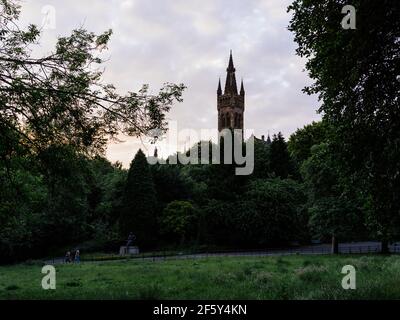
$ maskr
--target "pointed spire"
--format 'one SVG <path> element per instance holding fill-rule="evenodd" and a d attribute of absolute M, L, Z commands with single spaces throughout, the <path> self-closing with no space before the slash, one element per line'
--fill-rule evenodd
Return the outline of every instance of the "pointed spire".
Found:
<path fill-rule="evenodd" d="M 218 96 L 222 95 L 221 81 L 220 77 L 219 79 L 217 93 Z"/>
<path fill-rule="evenodd" d="M 266 141 L 269 146 L 272 142 L 268 131 L 268 136 Z"/>
<path fill-rule="evenodd" d="M 232 50 L 230 50 L 230 55 L 229 62 L 227 70 L 227 72 L 235 72 L 234 64 L 233 63 Z"/>
<path fill-rule="evenodd" d="M 237 85 L 236 81 L 234 63 L 233 65 L 232 49 L 230 52 L 229 64 L 228 64 L 226 81 L 225 84 L 225 89 L 224 94 L 232 94 L 236 95 L 238 94 L 237 89 Z"/>
<path fill-rule="evenodd" d="M 243 96 L 245 95 L 245 92 L 243 83 L 243 79 L 242 78 L 241 83 L 240 95 Z"/>

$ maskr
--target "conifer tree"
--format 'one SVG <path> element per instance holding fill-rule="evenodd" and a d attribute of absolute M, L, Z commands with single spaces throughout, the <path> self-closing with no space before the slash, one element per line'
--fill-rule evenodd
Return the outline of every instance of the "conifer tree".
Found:
<path fill-rule="evenodd" d="M 156 196 L 150 168 L 143 151 L 139 149 L 135 157 L 131 163 L 125 187 L 120 222 L 121 236 L 126 236 L 132 231 L 136 236 L 138 244 L 142 246 L 150 246 L 155 243 L 157 236 L 155 232 L 156 228 L 156 219 L 155 215 L 156 203 Z"/>
<path fill-rule="evenodd" d="M 290 156 L 287 148 L 287 144 L 281 132 L 277 133 L 279 134 L 273 136 L 273 140 L 270 147 L 270 151 L 271 171 L 277 176 L 283 178 L 287 178 L 292 171 L 291 166 Z"/>

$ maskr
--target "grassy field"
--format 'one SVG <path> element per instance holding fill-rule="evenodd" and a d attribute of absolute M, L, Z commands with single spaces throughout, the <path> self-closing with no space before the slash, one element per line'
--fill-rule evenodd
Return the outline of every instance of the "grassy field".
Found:
<path fill-rule="evenodd" d="M 169 260 L 160 262 L 130 261 L 117 261 L 56 266 L 57 274 L 57 290 L 45 290 L 41 289 L 41 266 L 24 264 L 0 267 L 0 299 L 400 299 L 400 256 L 355 256 L 295 256 L 273 257 L 224 257 L 190 260 Z M 344 276 L 341 272 L 342 267 L 348 264 L 353 265 L 357 272 L 357 290 L 342 290 L 341 281 Z"/>

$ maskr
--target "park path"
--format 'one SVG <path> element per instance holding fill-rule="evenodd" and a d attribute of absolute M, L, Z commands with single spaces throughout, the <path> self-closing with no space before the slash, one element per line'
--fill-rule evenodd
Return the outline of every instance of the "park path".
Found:
<path fill-rule="evenodd" d="M 307 255 L 312 254 L 331 254 L 331 248 L 330 244 L 319 244 L 317 245 L 313 245 L 290 248 L 279 249 L 255 250 L 244 251 L 246 250 L 230 251 L 186 254 L 166 255 L 144 256 L 138 255 L 129 257 L 120 260 L 145 261 L 160 261 L 178 259 L 198 259 L 212 257 L 226 257 L 249 256 L 277 256 L 299 254 Z M 343 243 L 339 244 L 339 253 L 346 254 L 378 253 L 381 249 L 381 242 L 363 242 Z M 55 259 L 45 260 L 44 263 L 54 265 L 65 263 L 63 258 L 53 258 Z M 390 246 L 391 252 L 400 252 L 400 244 L 397 243 Z M 121 261 L 119 260 L 106 260 L 102 261 L 91 260 L 87 261 L 82 261 L 83 263 L 110 262 Z"/>

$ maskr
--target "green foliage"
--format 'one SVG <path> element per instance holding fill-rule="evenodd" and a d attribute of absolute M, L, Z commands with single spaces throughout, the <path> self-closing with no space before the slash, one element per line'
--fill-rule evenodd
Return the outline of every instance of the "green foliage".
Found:
<path fill-rule="evenodd" d="M 278 134 L 273 136 L 272 142 L 270 146 L 270 169 L 273 174 L 278 177 L 285 179 L 290 175 L 294 175 L 293 165 L 287 148 L 287 144 L 282 134 L 279 132 Z"/>
<path fill-rule="evenodd" d="M 46 199 L 48 192 L 42 176 L 36 176 L 32 174 L 27 170 L 14 170 L 1 168 L 0 173 L 1 188 L 0 197 L 0 261 L 8 261 L 11 257 L 18 258 L 25 255 L 39 241 L 40 227 L 42 225 L 43 211 L 46 207 Z"/>
<path fill-rule="evenodd" d="M 127 176 L 126 170 L 122 170 L 120 164 L 113 165 L 103 158 L 99 157 L 90 162 L 91 175 L 90 186 L 91 191 L 88 197 L 89 205 L 91 210 L 92 218 L 113 224 L 117 222 L 122 204 L 123 200 L 123 194 Z"/>
<path fill-rule="evenodd" d="M 196 217 L 197 219 L 196 211 L 194 207 L 191 202 L 185 201 L 173 201 L 168 204 L 164 210 L 160 219 L 160 226 L 161 232 L 167 235 L 172 236 L 172 240 L 178 240 L 179 238 L 181 244 L 185 243 L 185 238 L 190 237 L 194 238 L 194 233 L 190 234 L 196 226 Z"/>
<path fill-rule="evenodd" d="M 47 185 L 49 190 L 47 200 L 47 204 L 42 229 L 43 233 L 43 237 L 42 241 L 49 243 L 55 246 L 82 240 L 87 236 L 87 218 L 89 214 L 89 205 L 87 200 L 90 190 L 88 182 L 90 174 L 87 160 L 81 156 L 77 156 L 72 147 L 64 146 L 51 146 L 40 154 L 39 157 L 41 162 L 40 169 L 43 173 Z"/>
<path fill-rule="evenodd" d="M 241 241 L 241 237 L 238 231 L 239 225 L 236 225 L 236 220 L 235 219 L 237 211 L 237 204 L 234 200 L 230 201 L 211 199 L 201 207 L 202 213 L 200 217 L 200 231 L 199 229 L 200 238 L 205 244 L 228 245 L 244 245 Z"/>
<path fill-rule="evenodd" d="M 326 143 L 322 143 L 319 145 L 314 145 L 311 150 L 311 155 L 303 164 L 301 170 L 303 177 L 313 198 L 312 200 L 335 195 L 340 195 L 341 191 L 339 183 L 339 170 L 337 162 L 332 154 L 331 146 Z"/>
<path fill-rule="evenodd" d="M 388 0 L 378 1 L 369 1 L 357 0 L 350 3 L 356 8 L 356 30 L 343 30 L 340 25 L 344 15 L 340 13 L 345 3 L 340 0 L 328 0 L 323 2 L 316 0 L 295 0 L 288 10 L 294 14 L 290 22 L 289 30 L 293 31 L 298 45 L 297 54 L 307 59 L 306 67 L 314 83 L 304 90 L 310 94 L 317 94 L 322 102 L 319 110 L 333 131 L 331 142 L 335 145 L 335 156 L 339 159 L 340 169 L 344 176 L 348 176 L 352 182 L 358 184 L 362 189 L 365 196 L 369 198 L 368 220 L 373 221 L 375 234 L 385 241 L 399 234 L 400 204 L 399 200 L 400 188 L 400 159 L 399 92 L 400 57 L 399 46 L 400 20 L 400 7 L 397 1 Z"/>
<path fill-rule="evenodd" d="M 158 200 L 160 205 L 160 210 L 163 210 L 166 205 L 171 202 L 175 200 L 184 200 L 189 198 L 191 194 L 191 185 L 182 172 L 183 168 L 177 165 L 173 165 L 165 164 L 161 165 L 157 164 L 150 167 Z"/>
<path fill-rule="evenodd" d="M 0 4 L 0 104 L 0 127 L 11 129 L 17 135 L 20 142 L 27 150 L 34 153 L 46 148 L 50 145 L 72 145 L 77 151 L 88 154 L 102 154 L 109 138 L 114 137 L 121 132 L 134 136 L 146 134 L 153 129 L 166 130 L 165 113 L 169 111 L 174 101 L 182 101 L 181 97 L 184 85 L 165 84 L 157 95 L 149 95 L 147 84 L 137 93 L 131 92 L 121 95 L 113 84 L 106 84 L 101 81 L 103 72 L 101 50 L 105 48 L 113 31 L 108 30 L 98 35 L 81 28 L 72 31 L 71 35 L 59 38 L 52 53 L 38 58 L 33 53 L 39 44 L 41 32 L 35 25 L 29 25 L 26 30 L 19 29 L 19 21 L 20 9 L 15 0 L 2 0 Z"/>
<path fill-rule="evenodd" d="M 347 239 L 360 238 L 365 235 L 365 224 L 360 198 L 356 196 L 358 190 L 355 185 L 348 189 L 349 182 L 342 176 L 339 165 L 333 155 L 334 153 L 331 146 L 327 143 L 322 143 L 319 145 L 314 145 L 311 149 L 311 156 L 303 162 L 301 169 L 303 178 L 308 191 L 309 200 L 308 204 L 310 219 L 309 223 L 314 236 L 320 239 L 327 239 L 333 235 Z"/>
<path fill-rule="evenodd" d="M 50 251 L 57 255 L 65 245 L 74 246 L 82 240 L 94 239 L 100 243 L 115 243 L 118 218 L 121 210 L 126 176 L 120 167 L 112 165 L 102 157 L 109 138 L 113 138 L 121 132 L 133 136 L 143 135 L 156 128 L 164 132 L 166 128 L 165 115 L 175 101 L 180 101 L 184 85 L 165 84 L 155 96 L 150 94 L 146 84 L 137 93 L 129 92 L 122 94 L 111 84 L 102 82 L 103 62 L 101 51 L 107 47 L 112 31 L 108 30 L 98 35 L 81 28 L 72 31 L 69 36 L 59 37 L 53 51 L 44 56 L 39 57 L 33 53 L 40 44 L 41 30 L 32 24 L 21 30 L 19 21 L 20 13 L 19 2 L 12 0 L 1 0 L 0 5 L 0 251 L 0 261 L 7 261 L 46 254 Z"/>
<path fill-rule="evenodd" d="M 52 146 L 34 157 L 29 155 L 23 157 L 15 154 L 7 160 L 7 150 L 3 149 L 3 161 L 0 161 L 0 179 L 1 183 L 0 202 L 0 241 L 1 261 L 10 261 L 27 257 L 43 256 L 50 252 L 54 254 L 61 254 L 60 249 L 67 245 L 73 245 L 83 240 L 93 237 L 104 244 L 108 242 L 104 238 L 113 238 L 113 225 L 116 221 L 118 198 L 111 199 L 107 198 L 116 195 L 105 187 L 109 178 L 121 176 L 121 169 L 112 166 L 109 162 L 102 158 L 91 160 L 78 155 L 68 146 Z M 103 236 L 99 235 L 103 225 Z"/>
<path fill-rule="evenodd" d="M 357 30 L 344 30 L 340 28 L 342 1 L 295 0 L 289 9 L 293 14 L 290 27 L 299 46 L 296 53 L 308 59 L 306 67 L 315 83 L 304 90 L 308 93 L 319 93 L 323 121 L 308 125 L 292 134 L 287 144 L 281 132 L 274 136 L 271 144 L 255 140 L 255 170 L 252 176 L 235 176 L 235 165 L 159 165 L 149 166 L 142 151 L 137 152 L 128 172 L 118 164 L 112 164 L 102 156 L 108 140 L 121 132 L 132 136 L 146 134 L 153 128 L 166 129 L 166 115 L 175 101 L 180 101 L 184 85 L 167 84 L 155 95 L 150 95 L 147 84 L 138 92 L 121 94 L 113 85 L 102 83 L 102 49 L 106 48 L 112 33 L 111 29 L 98 35 L 81 28 L 72 31 L 71 35 L 59 38 L 52 53 L 38 58 L 31 53 L 40 42 L 41 31 L 33 24 L 23 30 L 18 27 L 19 8 L 13 0 L 0 1 L 0 260 L 6 261 L 57 253 L 65 246 L 115 250 L 132 230 L 141 248 L 189 243 L 223 246 L 267 246 L 308 239 L 310 230 L 315 237 L 326 238 L 333 234 L 345 240 L 366 236 L 365 227 L 386 241 L 400 233 L 400 164 L 400 138 L 398 92 L 399 59 L 398 38 L 399 29 L 398 8 L 390 1 L 379 2 L 358 0 L 353 3 L 357 10 Z M 221 283 L 229 283 L 231 278 L 244 279 L 252 274 L 252 268 L 246 268 L 220 278 Z M 309 274 L 319 270 L 304 267 L 298 271 L 296 281 L 309 278 L 315 281 L 323 278 Z M 214 150 L 216 146 L 209 141 L 194 144 L 190 151 L 198 152 L 205 145 Z M 148 290 L 139 287 L 143 297 L 154 296 L 155 287 Z M 282 286 L 276 288 L 285 297 L 291 294 Z M 269 279 L 269 270 L 260 278 Z"/>
<path fill-rule="evenodd" d="M 311 156 L 311 148 L 315 145 L 317 145 L 323 142 L 327 141 L 328 132 L 327 131 L 327 126 L 325 122 L 322 121 L 318 122 L 312 122 L 311 124 L 307 125 L 300 129 L 297 129 L 295 133 L 290 136 L 288 144 L 288 149 L 292 158 L 296 161 L 299 166 L 307 159 Z"/>
<path fill-rule="evenodd" d="M 305 215 L 304 205 L 306 202 L 306 196 L 302 187 L 299 183 L 289 179 L 283 181 L 279 178 L 264 180 L 256 180 L 251 182 L 246 192 L 240 202 L 240 207 L 238 211 L 237 224 L 245 241 L 264 245 L 268 245 L 280 243 L 286 243 L 291 240 L 298 240 L 303 239 L 307 231 L 305 226 L 307 219 Z"/>
<path fill-rule="evenodd" d="M 139 150 L 131 163 L 124 190 L 123 201 L 121 212 L 120 225 L 121 235 L 126 238 L 130 231 L 136 235 L 138 243 L 143 246 L 153 246 L 157 238 L 156 208 L 157 208 L 155 191 L 151 173 L 147 160 L 142 150 Z"/>
<path fill-rule="evenodd" d="M 270 150 L 270 145 L 268 145 L 263 141 L 261 141 L 257 139 L 255 139 L 254 144 L 254 171 L 252 175 L 253 180 L 254 179 L 267 178 L 271 175 L 271 170 L 270 165 L 271 167 Z"/>

